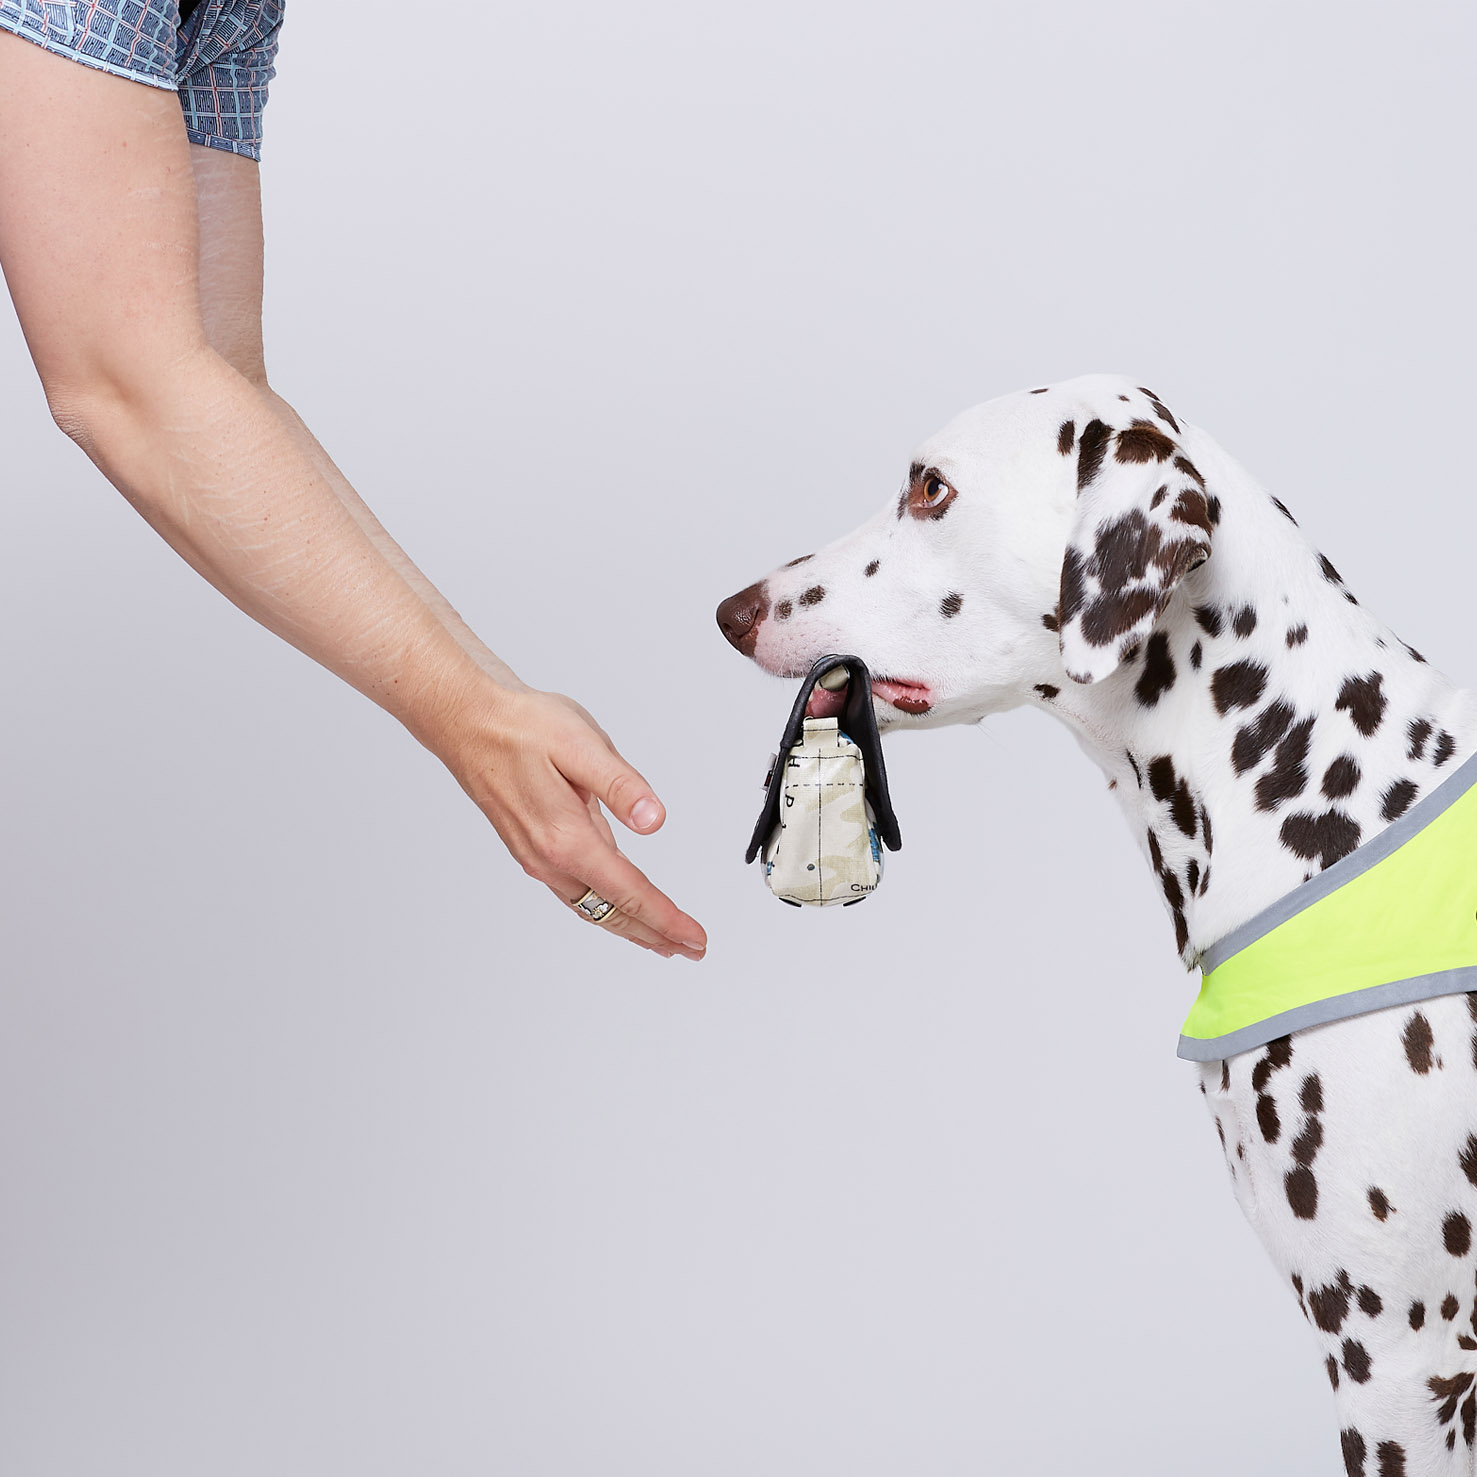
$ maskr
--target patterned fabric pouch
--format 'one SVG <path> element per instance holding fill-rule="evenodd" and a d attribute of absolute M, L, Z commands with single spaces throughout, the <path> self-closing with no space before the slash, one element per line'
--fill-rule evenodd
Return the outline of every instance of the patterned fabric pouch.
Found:
<path fill-rule="evenodd" d="M 776 896 L 793 906 L 859 903 L 878 887 L 883 871 L 882 848 L 900 850 L 901 842 L 889 795 L 867 668 L 858 658 L 832 655 L 820 659 L 810 671 L 793 708 L 768 779 L 765 804 L 746 854 L 746 862 L 762 855 L 766 883 Z M 819 681 L 841 711 L 834 716 L 806 717 L 806 707 Z"/>

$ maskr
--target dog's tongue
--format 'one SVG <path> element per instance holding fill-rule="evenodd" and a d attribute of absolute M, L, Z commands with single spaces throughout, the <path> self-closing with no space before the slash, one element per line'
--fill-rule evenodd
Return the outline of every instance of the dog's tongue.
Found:
<path fill-rule="evenodd" d="M 849 684 L 845 685 L 838 691 L 832 692 L 817 684 L 811 694 L 806 706 L 806 717 L 825 718 L 839 715 L 843 711 Z"/>
<path fill-rule="evenodd" d="M 931 692 L 921 684 L 873 678 L 872 690 L 875 697 L 904 713 L 918 715 L 928 712 L 932 705 L 933 699 Z M 844 711 L 849 685 L 844 685 L 837 691 L 830 691 L 817 684 L 806 705 L 806 717 L 823 718 L 838 716 Z"/>

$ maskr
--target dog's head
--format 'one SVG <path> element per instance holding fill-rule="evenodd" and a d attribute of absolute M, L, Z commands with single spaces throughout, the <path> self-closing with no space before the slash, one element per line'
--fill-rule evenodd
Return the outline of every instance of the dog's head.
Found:
<path fill-rule="evenodd" d="M 965 412 L 918 448 L 899 494 L 868 523 L 815 553 L 793 561 L 720 604 L 717 621 L 729 642 L 775 675 L 798 676 L 827 651 L 853 651 L 871 667 L 881 723 L 923 726 L 970 721 L 1018 705 L 1043 685 L 1099 682 L 1143 644 L 1181 579 L 1209 557 L 1218 508 L 1184 450 L 1181 426 L 1155 394 L 1116 377 L 1092 376 L 997 399 Z M 813 712 L 833 702 L 818 691 Z"/>

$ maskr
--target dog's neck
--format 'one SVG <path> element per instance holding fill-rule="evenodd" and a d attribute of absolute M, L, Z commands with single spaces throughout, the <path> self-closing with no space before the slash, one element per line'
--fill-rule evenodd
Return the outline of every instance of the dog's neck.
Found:
<path fill-rule="evenodd" d="M 1175 924 L 1177 944 L 1188 966 L 1213 942 L 1379 832 L 1444 779 L 1477 747 L 1477 694 L 1457 688 L 1358 603 L 1285 514 L 1247 478 L 1247 487 L 1227 496 L 1212 559 L 1182 582 L 1146 644 L 1108 678 L 1090 686 L 1045 684 L 1036 691 L 1043 705 L 1064 719 L 1107 776 L 1152 866 Z"/>

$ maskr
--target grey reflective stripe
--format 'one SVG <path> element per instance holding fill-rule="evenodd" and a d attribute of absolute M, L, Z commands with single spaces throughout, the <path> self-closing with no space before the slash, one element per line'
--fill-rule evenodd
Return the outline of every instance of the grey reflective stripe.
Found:
<path fill-rule="evenodd" d="M 1458 968 L 1358 990 L 1300 1006 L 1220 1037 L 1204 1039 L 1180 1036 L 1177 1054 L 1181 1059 L 1196 1061 L 1215 1061 L 1255 1048 L 1296 1031 L 1341 1020 L 1389 1007 L 1415 1003 L 1425 999 L 1477 990 L 1477 965 Z"/>
<path fill-rule="evenodd" d="M 1477 783 L 1477 753 L 1473 754 L 1451 775 L 1403 815 L 1365 843 L 1242 924 L 1203 951 L 1197 963 L 1206 975 L 1238 952 L 1379 863 L 1434 820 Z M 1286 1032 L 1274 1032 L 1268 1039 Z"/>

